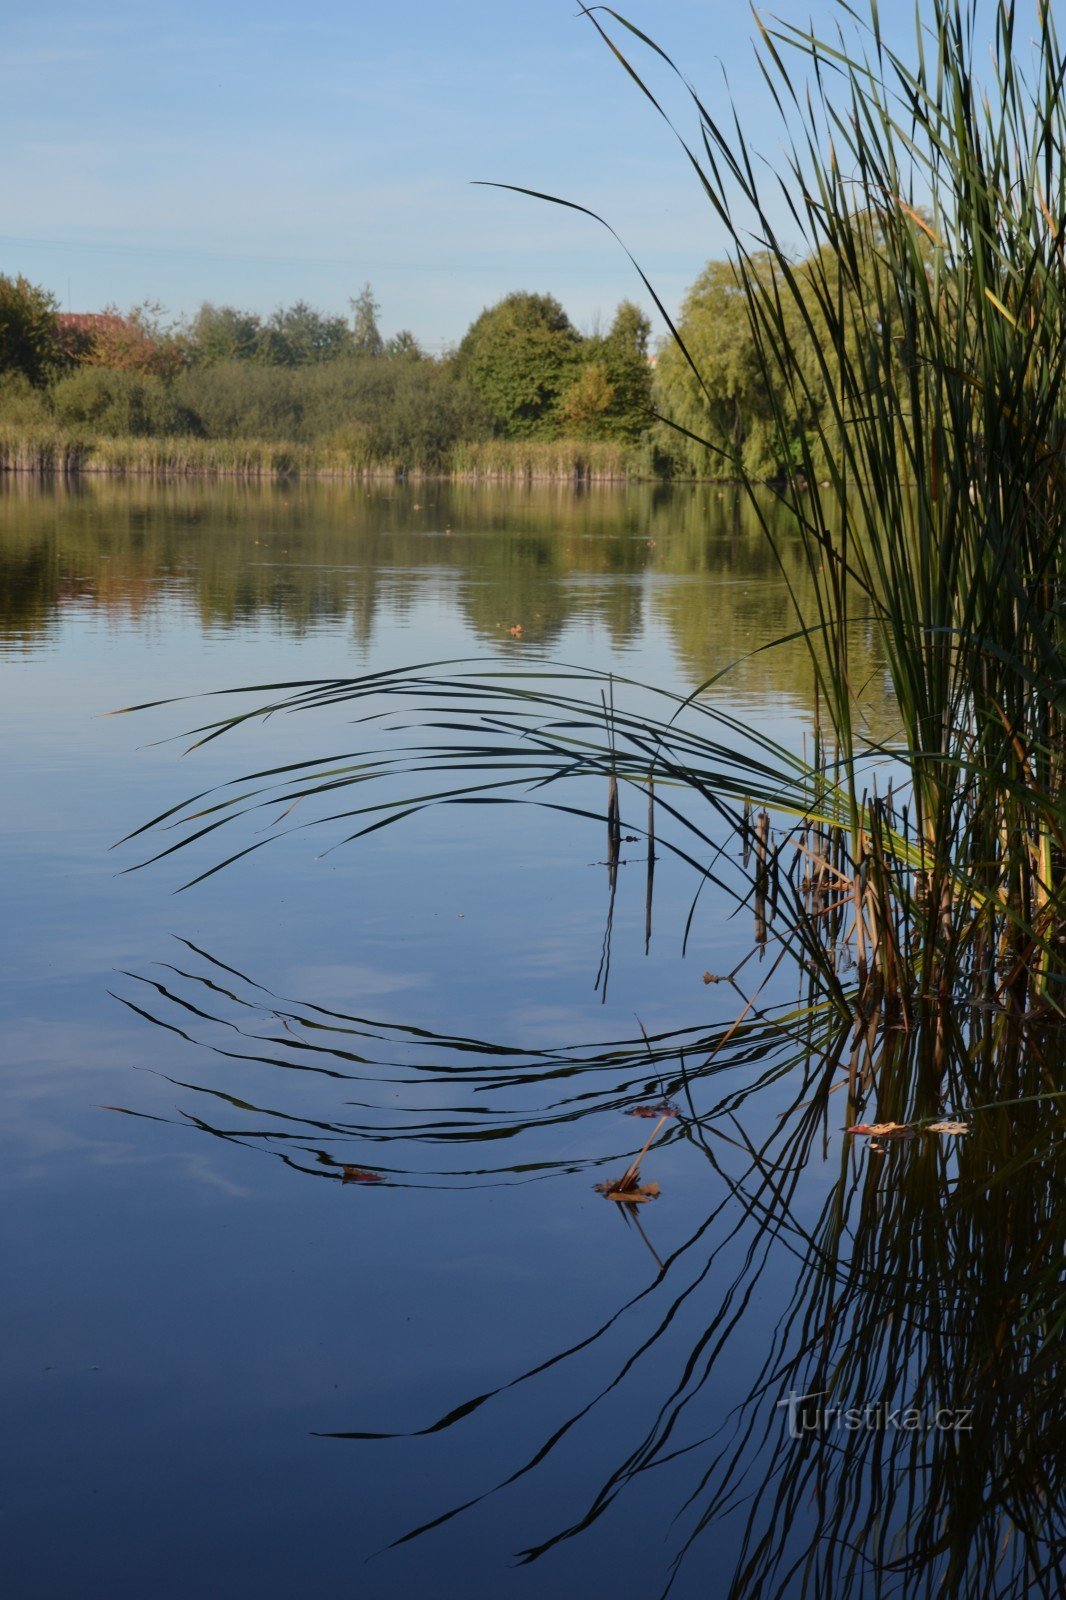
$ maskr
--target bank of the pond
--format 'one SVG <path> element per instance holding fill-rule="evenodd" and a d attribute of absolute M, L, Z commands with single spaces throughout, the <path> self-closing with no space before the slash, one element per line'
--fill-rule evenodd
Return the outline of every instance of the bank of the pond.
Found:
<path fill-rule="evenodd" d="M 280 442 L 257 439 L 206 439 L 188 435 L 146 438 L 94 436 L 62 429 L 30 430 L 0 427 L 0 471 L 43 476 L 93 474 L 163 478 L 190 477 L 265 479 L 300 477 L 360 480 L 403 476 L 413 479 L 479 479 L 489 481 L 618 483 L 655 476 L 646 452 L 620 441 L 544 440 L 493 440 L 461 442 L 432 459 L 419 460 L 371 455 L 350 444 Z"/>

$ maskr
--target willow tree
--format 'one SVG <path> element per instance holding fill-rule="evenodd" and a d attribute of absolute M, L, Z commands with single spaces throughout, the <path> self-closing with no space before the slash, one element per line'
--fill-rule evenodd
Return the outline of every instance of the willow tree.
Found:
<path fill-rule="evenodd" d="M 752 337 L 744 288 L 732 261 L 710 261 L 686 295 L 677 326 L 682 343 L 669 342 L 659 355 L 655 376 L 655 406 L 667 424 L 660 436 L 662 446 L 684 472 L 700 477 L 737 478 L 743 471 L 755 479 L 773 479 L 799 457 L 795 441 L 779 436 L 766 375 Z M 766 256 L 756 264 L 759 271 L 773 273 L 773 262 Z"/>

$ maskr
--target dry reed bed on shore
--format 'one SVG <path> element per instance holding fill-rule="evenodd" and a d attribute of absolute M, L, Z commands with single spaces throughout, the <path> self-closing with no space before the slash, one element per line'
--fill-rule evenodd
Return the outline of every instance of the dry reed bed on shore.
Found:
<path fill-rule="evenodd" d="M 0 425 L 0 471 L 35 474 L 39 476 L 93 474 L 122 476 L 275 478 L 314 477 L 355 480 L 381 477 L 437 478 L 500 482 L 623 482 L 636 475 L 636 463 L 630 446 L 612 442 L 491 440 L 457 445 L 439 463 L 413 463 L 397 458 L 383 459 L 326 444 L 279 443 L 260 440 L 201 439 L 189 436 L 150 438 L 120 438 L 77 435 L 61 429 L 28 431 Z"/>

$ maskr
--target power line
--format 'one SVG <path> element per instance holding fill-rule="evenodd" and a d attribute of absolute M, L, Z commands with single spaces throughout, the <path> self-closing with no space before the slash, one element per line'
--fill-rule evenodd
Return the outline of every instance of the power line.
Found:
<path fill-rule="evenodd" d="M 416 273 L 440 277 L 442 268 L 442 258 L 415 262 L 395 262 L 348 258 L 257 255 L 171 247 L 64 240 L 0 234 L 0 244 L 101 254 L 227 262 L 241 264 L 334 267 L 369 273 L 382 271 Z M 447 264 L 453 269 L 461 265 L 464 272 L 482 272 L 488 275 L 499 269 L 486 265 L 486 251 L 479 251 L 471 263 L 453 261 Z M 568 261 L 564 273 L 594 273 L 601 277 L 605 271 L 602 263 L 577 263 Z M 517 248 L 506 257 L 531 254 L 527 247 Z M 627 270 L 624 262 L 618 262 L 618 268 L 624 274 Z M 497 251 L 492 253 L 497 259 L 506 253 Z M 693 269 L 687 263 L 684 271 L 689 274 Z M 671 269 L 660 269 L 661 276 Z"/>
<path fill-rule="evenodd" d="M 345 258 L 269 256 L 167 247 L 34 238 L 29 236 L 0 235 L 0 244 L 29 246 L 36 248 L 74 250 L 102 254 L 159 257 L 177 257 L 195 260 L 224 261 L 247 264 L 316 265 L 366 269 L 368 262 Z M 397 263 L 377 262 L 375 268 L 387 270 L 435 271 L 440 269 L 429 263 Z"/>

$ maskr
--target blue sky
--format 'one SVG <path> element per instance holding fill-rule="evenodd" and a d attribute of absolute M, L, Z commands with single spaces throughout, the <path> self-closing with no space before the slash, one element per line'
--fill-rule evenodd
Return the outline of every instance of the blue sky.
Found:
<path fill-rule="evenodd" d="M 497 179 L 564 194 L 608 216 L 673 308 L 707 257 L 724 252 L 723 238 L 668 134 L 571 0 L 412 0 L 372 5 L 332 0 L 133 4 L 112 0 L 86 5 L 45 1 L 5 18 L 0 55 L 0 129 L 6 158 L 0 270 L 47 284 L 72 311 L 156 299 L 174 315 L 192 312 L 203 299 L 267 311 L 300 297 L 339 312 L 367 279 L 374 285 L 386 334 L 406 325 L 431 348 L 457 340 L 478 311 L 514 288 L 553 292 L 586 329 L 626 295 L 648 301 L 618 246 L 589 220 L 524 198 L 470 185 L 472 179 Z M 626 13 L 670 50 L 710 101 L 724 107 L 723 68 L 745 125 L 771 154 L 779 137 L 753 63 L 751 14 L 739 0 L 632 0 Z M 796 22 L 832 18 L 831 2 L 781 0 L 776 13 Z"/>

